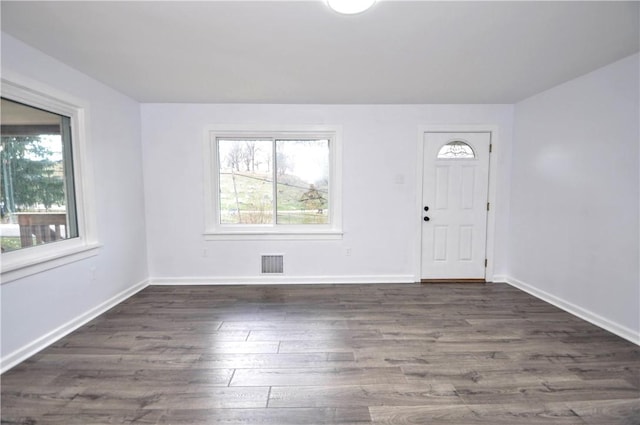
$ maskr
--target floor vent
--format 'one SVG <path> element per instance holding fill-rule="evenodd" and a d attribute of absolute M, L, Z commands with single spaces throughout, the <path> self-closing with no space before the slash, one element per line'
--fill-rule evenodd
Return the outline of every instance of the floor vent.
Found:
<path fill-rule="evenodd" d="M 262 255 L 262 274 L 283 274 L 283 255 Z"/>

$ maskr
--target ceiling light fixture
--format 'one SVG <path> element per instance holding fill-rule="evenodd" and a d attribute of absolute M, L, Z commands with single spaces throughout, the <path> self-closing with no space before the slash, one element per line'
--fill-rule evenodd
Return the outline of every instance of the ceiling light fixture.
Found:
<path fill-rule="evenodd" d="M 377 0 L 327 0 L 328 6 L 335 11 L 342 14 L 355 14 L 363 12 L 370 8 Z"/>

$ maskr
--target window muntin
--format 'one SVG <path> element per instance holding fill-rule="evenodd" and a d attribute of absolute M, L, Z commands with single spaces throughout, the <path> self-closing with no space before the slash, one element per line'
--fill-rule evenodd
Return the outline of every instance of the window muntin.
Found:
<path fill-rule="evenodd" d="M 449 142 L 440 148 L 437 155 L 437 159 L 475 159 L 475 154 L 473 148 L 465 142 L 460 140 L 455 140 Z"/>
<path fill-rule="evenodd" d="M 75 194 L 71 132 L 71 118 L 18 102 L 2 98 L 2 123 L 0 160 L 0 204 L 2 218 L 0 226 L 0 237 L 3 253 L 78 237 L 78 227 Z"/>
<path fill-rule="evenodd" d="M 275 137 L 268 139 L 243 139 L 217 138 L 217 144 L 219 195 L 219 225 L 285 225 L 330 224 L 329 206 L 330 154 L 330 139 L 324 138 L 287 139 Z"/>

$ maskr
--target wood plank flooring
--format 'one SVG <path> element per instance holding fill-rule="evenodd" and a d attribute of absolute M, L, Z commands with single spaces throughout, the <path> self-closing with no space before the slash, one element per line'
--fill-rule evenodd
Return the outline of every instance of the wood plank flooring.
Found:
<path fill-rule="evenodd" d="M 379 424 L 503 424 L 640 425 L 640 348 L 505 284 L 250 286 L 151 286 L 1 376 L 1 424 L 171 424 L 175 425 L 242 424 L 279 425 L 332 424 L 348 425 Z"/>

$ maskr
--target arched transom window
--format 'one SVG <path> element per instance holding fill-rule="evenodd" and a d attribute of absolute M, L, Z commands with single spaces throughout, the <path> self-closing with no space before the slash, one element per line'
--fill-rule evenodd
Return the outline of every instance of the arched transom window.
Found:
<path fill-rule="evenodd" d="M 475 154 L 473 149 L 470 145 L 463 141 L 459 140 L 455 140 L 449 142 L 440 148 L 437 155 L 437 159 L 471 159 L 475 158 Z"/>

